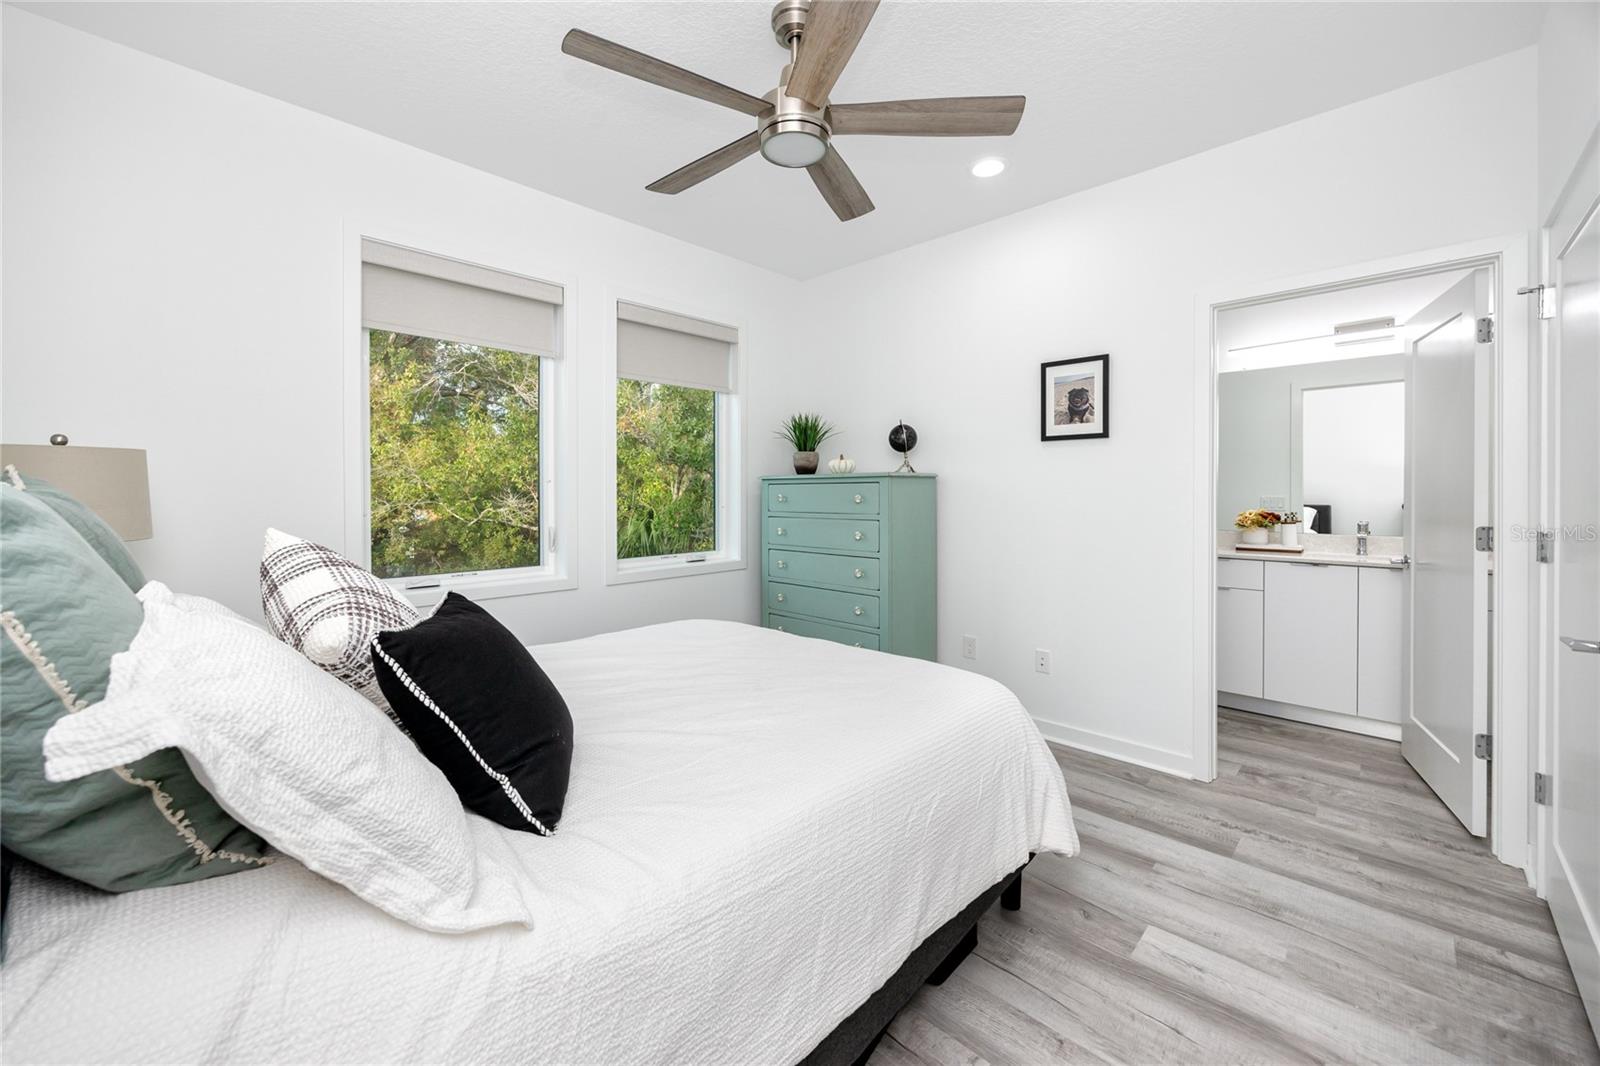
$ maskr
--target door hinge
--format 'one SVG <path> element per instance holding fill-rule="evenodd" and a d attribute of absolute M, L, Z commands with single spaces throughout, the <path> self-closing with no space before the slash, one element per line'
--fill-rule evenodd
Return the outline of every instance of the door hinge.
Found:
<path fill-rule="evenodd" d="M 1492 734 L 1476 734 L 1474 738 L 1474 751 L 1475 757 L 1485 760 L 1493 760 L 1493 749 Z"/>
<path fill-rule="evenodd" d="M 1553 782 L 1551 775 L 1536 772 L 1534 776 L 1533 797 L 1535 804 L 1548 806 L 1552 804 Z"/>
<path fill-rule="evenodd" d="M 1536 561 L 1540 563 L 1553 563 L 1554 532 L 1549 530 L 1538 530 L 1537 534 L 1536 547 Z"/>
<path fill-rule="evenodd" d="M 1488 343 L 1494 341 L 1494 321 L 1492 316 L 1484 316 L 1477 319 L 1477 343 Z"/>
<path fill-rule="evenodd" d="M 1537 300 L 1537 317 L 1542 320 L 1552 319 L 1554 315 L 1554 287 L 1541 284 L 1517 289 L 1517 295 L 1535 295 Z"/>
<path fill-rule="evenodd" d="M 1484 552 L 1494 551 L 1494 526 L 1480 526 L 1475 528 L 1475 546 L 1477 551 Z"/>

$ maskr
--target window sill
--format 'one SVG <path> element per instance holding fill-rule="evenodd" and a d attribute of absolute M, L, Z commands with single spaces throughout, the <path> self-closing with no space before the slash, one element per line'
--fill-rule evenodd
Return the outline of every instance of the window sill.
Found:
<path fill-rule="evenodd" d="M 607 580 L 607 585 L 615 585 L 742 570 L 746 568 L 744 559 L 721 556 L 707 556 L 702 561 L 692 562 L 680 559 L 666 560 L 611 560 Z"/>
<path fill-rule="evenodd" d="M 405 582 L 419 579 L 387 579 L 388 586 L 419 608 L 431 608 L 441 601 L 448 592 L 454 591 L 474 601 L 513 597 L 576 589 L 578 585 L 577 580 L 569 576 L 551 573 L 524 573 L 497 575 L 492 574 L 441 578 L 437 586 L 418 588 L 407 588 Z"/>

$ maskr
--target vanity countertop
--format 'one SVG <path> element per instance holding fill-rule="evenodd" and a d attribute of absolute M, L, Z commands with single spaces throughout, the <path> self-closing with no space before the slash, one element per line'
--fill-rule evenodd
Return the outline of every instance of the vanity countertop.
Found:
<path fill-rule="evenodd" d="M 1301 553 L 1241 550 L 1220 546 L 1217 552 L 1218 558 L 1230 558 L 1260 560 L 1281 563 L 1285 562 L 1351 566 L 1391 569 L 1404 569 L 1407 564 L 1403 557 L 1386 554 L 1372 554 L 1362 556 L 1349 552 L 1307 550 Z"/>

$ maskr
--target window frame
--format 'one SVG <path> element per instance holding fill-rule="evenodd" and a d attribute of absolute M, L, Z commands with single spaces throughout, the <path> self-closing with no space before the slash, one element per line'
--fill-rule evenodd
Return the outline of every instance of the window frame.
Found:
<path fill-rule="evenodd" d="M 539 356 L 540 456 L 540 562 L 538 566 L 381 579 L 420 609 L 434 606 L 453 590 L 477 601 L 577 588 L 576 481 L 577 452 L 573 406 L 576 376 L 571 354 L 576 350 L 576 315 L 572 313 L 574 284 L 558 272 L 528 261 L 524 251 L 511 247 L 463 247 L 461 241 L 387 227 L 348 225 L 345 232 L 345 315 L 347 343 L 346 408 L 346 557 L 371 568 L 369 330 L 363 325 L 361 310 L 362 237 L 537 279 L 563 287 L 563 304 L 556 309 L 558 356 Z"/>
<path fill-rule="evenodd" d="M 724 311 L 700 307 L 691 300 L 609 290 L 605 293 L 606 341 L 603 361 L 606 386 L 603 391 L 607 404 L 605 463 L 609 485 L 606 527 L 606 585 L 616 585 L 734 571 L 746 569 L 743 477 L 745 445 L 744 426 L 745 347 L 747 332 L 739 318 Z M 715 462 L 714 473 L 716 550 L 629 559 L 618 558 L 617 393 L 617 307 L 619 300 L 728 326 L 736 331 L 739 339 L 731 346 L 734 390 L 715 394 Z"/>

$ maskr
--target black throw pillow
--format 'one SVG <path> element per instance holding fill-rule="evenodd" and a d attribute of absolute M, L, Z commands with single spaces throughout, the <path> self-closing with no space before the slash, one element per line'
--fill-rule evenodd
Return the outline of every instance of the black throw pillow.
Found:
<path fill-rule="evenodd" d="M 440 767 L 468 809 L 512 829 L 552 835 L 560 819 L 568 784 L 573 740 L 572 717 L 561 695 L 517 638 L 480 606 L 452 591 L 432 616 L 407 629 L 380 632 L 374 640 L 372 656 L 380 689 L 425 756 Z"/>

